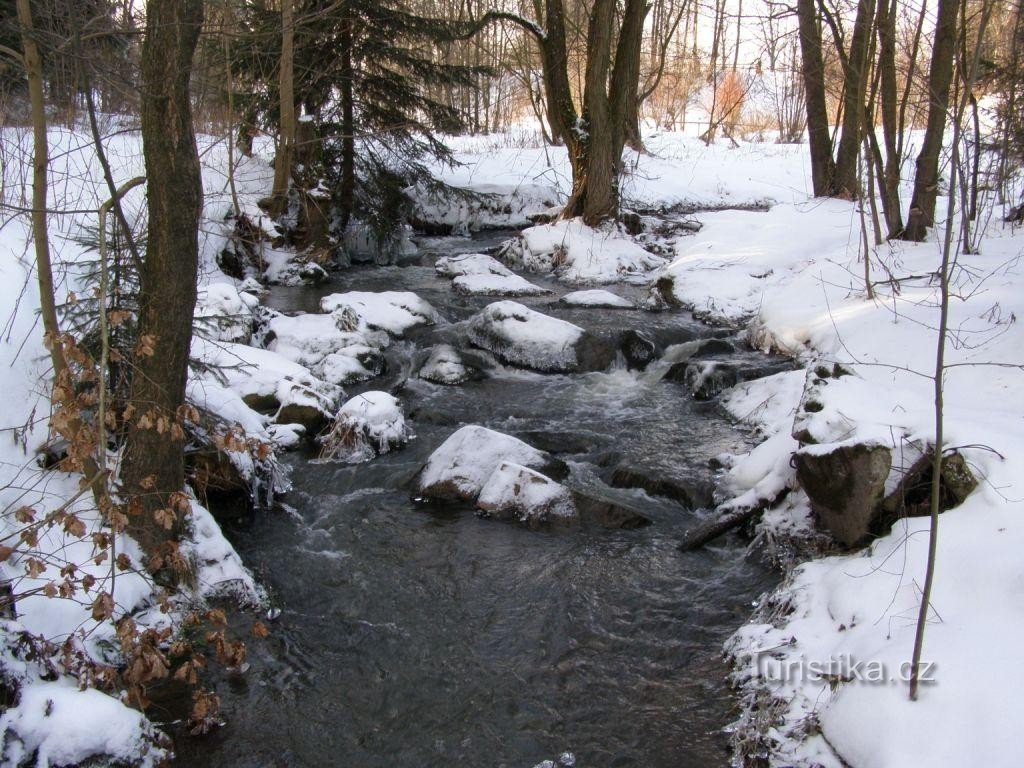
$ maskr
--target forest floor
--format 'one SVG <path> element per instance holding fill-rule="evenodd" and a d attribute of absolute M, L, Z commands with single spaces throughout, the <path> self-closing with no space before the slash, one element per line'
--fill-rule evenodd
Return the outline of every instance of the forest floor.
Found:
<path fill-rule="evenodd" d="M 799 446 L 791 434 L 809 370 L 839 362 L 853 372 L 823 387 L 811 429 L 820 445 L 879 444 L 909 455 L 933 438 L 932 395 L 940 251 L 936 235 L 923 244 L 887 243 L 872 250 L 869 273 L 875 297 L 866 298 L 860 215 L 854 203 L 810 198 L 806 145 L 743 144 L 706 146 L 691 137 L 664 133 L 647 139 L 648 154 L 630 157 L 622 195 L 630 209 L 671 220 L 695 219 L 701 229 L 664 237 L 651 304 L 670 299 L 710 322 L 748 328 L 751 344 L 793 356 L 800 369 L 738 386 L 722 397 L 730 413 L 765 437 L 749 455 L 723 457 L 723 484 L 738 497 L 761 498 L 792 488 L 784 504 L 764 516 L 757 535 L 790 569 L 783 587 L 762 599 L 752 619 L 727 644 L 744 710 L 736 726 L 737 747 L 770 751 L 770 765 L 883 767 L 1019 764 L 1015 737 L 1024 667 L 1016 655 L 1024 623 L 1024 487 L 1024 333 L 1016 319 L 1024 312 L 1023 233 L 1001 223 L 1001 210 L 985 216 L 978 254 L 959 257 L 955 265 L 945 388 L 947 445 L 958 447 L 981 482 L 964 504 L 941 515 L 936 578 L 924 652 L 930 678 L 915 703 L 908 700 L 906 679 L 928 546 L 928 518 L 906 518 L 863 550 L 802 561 L 797 541 L 813 536 L 815 522 L 789 462 Z M 39 594 L 18 602 L 18 620 L 3 620 L 3 667 L 24 693 L 0 718 L 6 765 L 34 752 L 59 765 L 103 753 L 141 765 L 156 764 L 162 755 L 149 722 L 117 700 L 50 676 L 18 654 L 21 632 L 48 638 L 77 636 L 83 650 L 102 658 L 113 642 L 114 625 L 91 618 L 90 600 L 51 600 Z M 36 468 L 35 452 L 46 440 L 46 357 L 37 320 L 38 303 L 27 220 L 5 214 L 0 240 L 4 320 L 0 362 L 6 402 L 0 427 L 11 439 L 0 440 L 0 497 L 5 539 L 19 536 L 12 510 L 25 506 L 51 508 L 77 491 L 76 477 Z M 446 182 L 495 195 L 502 204 L 483 208 L 433 201 L 421 202 L 422 217 L 464 230 L 480 226 L 521 226 L 562 199 L 569 183 L 563 152 L 539 145 L 530 130 L 497 136 L 451 139 L 461 166 L 437 171 Z M 230 234 L 223 218 L 230 204 L 223 143 L 201 138 L 206 204 L 201 242 L 203 290 L 244 308 L 238 282 L 221 273 L 215 260 Z M 91 210 L 107 197 L 90 144 L 82 133 L 54 130 L 53 209 Z M 193 547 L 201 569 L 197 602 L 230 587 L 258 602 L 259 591 L 208 513 L 196 503 Z M 95 256 L 80 240 L 96 220 L 85 213 L 52 217 L 54 245 L 64 278 L 58 299 L 83 289 L 83 265 Z M 244 405 L 229 385 L 199 374 L 193 382 L 210 404 L 271 443 L 288 441 Z M 117 578 L 116 615 L 161 625 L 154 586 L 136 571 Z M 239 165 L 238 183 L 241 206 L 255 218 L 270 180 L 270 167 L 258 159 Z M 612 282 L 631 239 L 612 231 L 588 235 L 605 260 L 587 273 L 595 282 Z M 54 529 L 36 547 L 46 556 L 91 567 L 92 543 Z M 121 133 L 107 147 L 119 182 L 141 172 L 138 133 Z M 6 204 L 25 206 L 27 163 L 4 162 Z M 29 578 L 20 559 L 3 562 L 3 575 L 23 591 L 56 578 L 48 569 Z M 7 158 L 27 157 L 28 135 L 11 129 L 3 135 Z M 79 509 L 91 532 L 102 524 L 83 501 Z M 126 201 L 130 211 L 145 208 L 141 189 Z M 138 558 L 133 542 L 123 540 L 117 550 Z M 101 587 L 110 566 L 95 565 Z M 565 228 L 540 233 L 570 238 Z"/>

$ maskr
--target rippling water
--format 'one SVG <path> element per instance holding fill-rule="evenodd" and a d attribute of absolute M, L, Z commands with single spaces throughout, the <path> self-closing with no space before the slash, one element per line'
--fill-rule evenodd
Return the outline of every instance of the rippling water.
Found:
<path fill-rule="evenodd" d="M 485 380 L 451 389 L 412 379 L 399 391 L 417 437 L 407 448 L 358 467 L 313 463 L 292 454 L 294 487 L 282 508 L 235 525 L 228 533 L 282 611 L 267 640 L 249 642 L 250 672 L 218 683 L 228 724 L 211 738 L 179 740 L 179 764 L 201 766 L 503 766 L 528 768 L 570 750 L 579 766 L 723 766 L 729 761 L 719 729 L 729 720 L 731 701 L 719 655 L 721 643 L 748 615 L 751 602 L 777 578 L 733 539 L 695 554 L 677 551 L 679 536 L 704 515 L 634 490 L 611 490 L 605 485 L 610 465 L 621 459 L 695 482 L 712 482 L 708 460 L 722 451 L 739 450 L 746 442 L 714 404 L 694 403 L 679 386 L 616 368 L 583 376 L 545 376 L 503 369 Z M 641 504 L 654 524 L 628 531 L 589 527 L 551 534 L 477 518 L 470 509 L 426 511 L 411 504 L 407 484 L 433 449 L 463 423 L 481 423 L 558 452 L 573 468 L 568 482 Z M 458 337 L 458 323 L 488 300 L 457 297 L 424 266 L 349 270 L 328 288 L 275 290 L 270 303 L 285 310 L 316 310 L 320 294 L 342 290 L 413 289 L 456 324 L 429 330 L 395 347 L 392 367 L 415 348 Z M 713 333 L 685 315 L 595 309 L 552 309 L 548 297 L 524 302 L 592 329 L 643 328 L 682 341 Z M 447 251 L 474 245 L 452 240 L 438 244 Z"/>

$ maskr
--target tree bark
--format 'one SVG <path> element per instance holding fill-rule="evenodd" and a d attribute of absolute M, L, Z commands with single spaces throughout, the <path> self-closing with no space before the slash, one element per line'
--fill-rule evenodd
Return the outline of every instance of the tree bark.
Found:
<path fill-rule="evenodd" d="M 840 140 L 836 155 L 835 188 L 834 193 L 852 199 L 858 197 L 857 168 L 862 135 L 865 97 L 868 78 L 868 53 L 870 46 L 872 21 L 874 14 L 874 0 L 859 0 L 850 47 L 844 70 L 843 105 L 843 122 Z M 841 46 L 842 42 L 837 39 L 836 44 Z"/>
<path fill-rule="evenodd" d="M 833 147 L 829 127 L 824 76 L 821 30 L 816 11 L 815 0 L 798 0 L 797 7 L 802 63 L 801 69 L 804 85 L 812 176 L 813 192 L 815 196 L 828 196 L 833 194 L 836 168 L 832 153 Z"/>
<path fill-rule="evenodd" d="M 275 217 L 280 216 L 286 208 L 289 183 L 291 176 L 296 128 L 294 93 L 294 0 L 281 0 L 282 47 L 279 68 L 279 134 L 274 166 L 274 178 L 272 196 L 271 215 Z"/>
<path fill-rule="evenodd" d="M 902 162 L 899 144 L 899 135 L 902 129 L 899 118 L 899 98 L 896 65 L 896 0 L 879 0 L 877 25 L 878 29 L 880 88 L 880 94 L 883 140 L 886 152 L 883 176 L 879 179 L 888 237 L 898 237 L 903 229 L 902 211 L 899 196 L 899 188 Z"/>
<path fill-rule="evenodd" d="M 147 250 L 140 281 L 138 333 L 140 341 L 135 360 L 130 401 L 135 413 L 129 424 L 122 474 L 125 492 L 142 505 L 129 519 L 129 530 L 146 552 L 152 556 L 180 533 L 181 513 L 171 509 L 174 523 L 166 528 L 167 515 L 156 516 L 155 511 L 170 508 L 168 497 L 184 490 L 183 441 L 180 431 L 173 429 L 184 401 L 198 269 L 198 230 L 202 201 L 200 168 L 192 121 L 189 88 L 192 60 L 203 22 L 203 0 L 150 0 L 147 7 L 146 31 L 141 60 L 141 124 L 148 189 L 148 231 Z"/>
<path fill-rule="evenodd" d="M 348 14 L 342 24 L 339 55 L 341 59 L 341 77 L 339 98 L 341 103 L 342 121 L 341 187 L 339 191 L 339 209 L 342 231 L 348 225 L 354 213 L 356 176 L 355 171 L 355 130 L 353 70 L 353 18 Z"/>
<path fill-rule="evenodd" d="M 915 182 L 903 238 L 910 241 L 924 241 L 928 227 L 933 226 L 939 183 L 939 163 L 946 122 L 956 45 L 956 33 L 958 9 L 957 0 L 938 0 L 938 12 L 929 77 L 929 105 L 926 129 L 916 163 Z"/>

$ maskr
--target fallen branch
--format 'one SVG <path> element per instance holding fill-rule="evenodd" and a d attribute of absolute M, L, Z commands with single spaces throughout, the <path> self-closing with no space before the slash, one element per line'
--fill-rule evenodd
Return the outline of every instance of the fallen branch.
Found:
<path fill-rule="evenodd" d="M 700 524 L 686 532 L 679 546 L 681 551 L 687 552 L 696 550 L 725 534 L 760 516 L 766 511 L 775 507 L 785 499 L 791 489 L 785 488 L 773 497 L 760 499 L 752 505 L 731 506 L 727 503 L 718 508 L 719 514 L 714 518 Z"/>

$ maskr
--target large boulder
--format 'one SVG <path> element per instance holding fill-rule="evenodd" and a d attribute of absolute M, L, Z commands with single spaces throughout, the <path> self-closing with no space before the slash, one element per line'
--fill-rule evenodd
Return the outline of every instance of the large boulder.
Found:
<path fill-rule="evenodd" d="M 489 351 L 506 363 L 543 372 L 573 372 L 605 370 L 615 357 L 615 348 L 611 343 L 571 323 L 534 311 L 517 302 L 501 301 L 489 305 L 468 322 L 468 335 L 471 343 Z"/>
<path fill-rule="evenodd" d="M 331 432 L 321 439 L 321 458 L 349 463 L 358 463 L 367 461 L 405 445 L 410 437 L 400 402 L 387 392 L 369 391 L 356 396 L 347 401 L 338 412 Z"/>
<path fill-rule="evenodd" d="M 875 525 L 880 505 L 885 497 L 886 485 L 892 462 L 891 452 L 888 446 L 858 443 L 833 447 L 829 450 L 805 448 L 794 453 L 794 462 L 799 483 L 809 497 L 812 509 L 823 527 L 839 542 L 847 546 L 855 546 L 864 542 L 876 531 Z"/>
<path fill-rule="evenodd" d="M 565 465 L 547 453 L 539 450 L 516 438 L 476 425 L 468 425 L 455 432 L 432 453 L 414 481 L 414 495 L 422 499 L 475 502 L 485 484 L 501 463 L 508 462 L 539 471 L 547 476 L 564 477 Z"/>
<path fill-rule="evenodd" d="M 533 528 L 550 525 L 564 525 L 577 522 L 578 515 L 571 491 L 550 478 L 530 468 L 508 461 L 502 461 L 483 485 L 477 499 L 477 508 L 489 516 L 499 519 L 514 520 Z"/>
<path fill-rule="evenodd" d="M 654 340 L 644 333 L 633 329 L 628 329 L 621 334 L 620 341 L 620 348 L 630 370 L 644 370 L 658 355 L 658 348 Z"/>
<path fill-rule="evenodd" d="M 512 271 L 495 259 L 487 255 L 479 253 L 468 253 L 442 257 L 435 262 L 435 270 L 441 277 L 456 278 L 461 276 L 478 275 L 509 276 L 515 275 Z"/>

